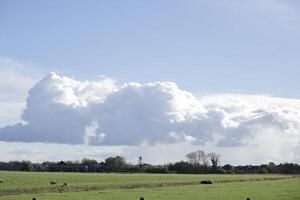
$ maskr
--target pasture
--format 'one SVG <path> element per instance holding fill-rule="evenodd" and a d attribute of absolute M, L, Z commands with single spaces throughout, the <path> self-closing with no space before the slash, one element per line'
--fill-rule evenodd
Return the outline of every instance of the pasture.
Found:
<path fill-rule="evenodd" d="M 0 183 L 0 199 L 19 200 L 31 200 L 33 196 L 39 200 L 78 200 L 82 199 L 89 200 L 101 200 L 108 199 L 123 200 L 138 199 L 143 196 L 147 200 L 189 199 L 190 200 L 203 199 L 208 200 L 212 199 L 219 200 L 242 200 L 247 198 L 264 200 L 285 199 L 293 200 L 300 199 L 300 177 L 283 175 L 190 175 L 168 174 L 110 174 L 88 173 L 42 173 L 34 172 L 30 173 L 22 172 L 0 172 L 0 179 L 3 179 L 3 183 Z M 213 181 L 213 185 L 203 185 L 199 184 L 200 180 L 209 180 Z M 50 184 L 54 182 L 57 184 Z"/>

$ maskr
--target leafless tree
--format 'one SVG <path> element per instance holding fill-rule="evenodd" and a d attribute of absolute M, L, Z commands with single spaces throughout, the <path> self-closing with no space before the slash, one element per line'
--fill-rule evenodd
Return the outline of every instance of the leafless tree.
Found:
<path fill-rule="evenodd" d="M 187 158 L 190 163 L 196 165 L 202 165 L 207 166 L 208 164 L 207 157 L 206 153 L 202 150 L 197 150 L 199 151 L 192 152 L 186 155 Z"/>
<path fill-rule="evenodd" d="M 220 160 L 220 155 L 213 152 L 212 152 L 208 154 L 208 156 L 212 164 L 213 169 L 216 170 L 219 162 Z"/>
<path fill-rule="evenodd" d="M 199 158 L 196 152 L 192 152 L 186 155 L 186 156 L 189 162 L 194 165 L 198 165 L 200 161 L 199 162 Z"/>

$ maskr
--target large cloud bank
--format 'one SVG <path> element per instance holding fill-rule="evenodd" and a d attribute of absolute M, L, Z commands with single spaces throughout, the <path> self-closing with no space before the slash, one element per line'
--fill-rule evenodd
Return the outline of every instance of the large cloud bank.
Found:
<path fill-rule="evenodd" d="M 26 108 L 22 116 L 23 123 L 13 125 L 0 128 L 0 140 L 8 142 L 37 142 L 71 144 L 106 145 L 134 145 L 145 144 L 149 145 L 182 143 L 194 145 L 224 147 L 258 146 L 268 148 L 275 148 L 280 151 L 296 156 L 300 149 L 300 100 L 286 99 L 260 95 L 226 94 L 209 95 L 197 97 L 191 93 L 181 89 L 173 82 L 157 82 L 144 84 L 130 83 L 118 86 L 114 80 L 107 78 L 96 81 L 79 81 L 51 73 L 37 83 L 29 92 Z"/>

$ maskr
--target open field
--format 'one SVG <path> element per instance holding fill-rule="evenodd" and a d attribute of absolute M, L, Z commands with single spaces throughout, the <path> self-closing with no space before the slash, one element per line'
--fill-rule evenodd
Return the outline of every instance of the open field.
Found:
<path fill-rule="evenodd" d="M 244 199 L 251 196 L 251 199 L 300 199 L 300 177 L 280 175 L 199 175 L 151 174 L 100 174 L 78 173 L 35 173 L 13 172 L 0 172 L 0 178 L 4 179 L 4 183 L 0 183 L 0 199 L 20 200 L 31 199 L 33 197 L 44 200 L 58 200 L 85 199 L 89 200 L 98 199 L 112 199 L 121 200 L 138 199 L 143 196 L 145 200 L 152 199 L 156 200 L 173 199 L 229 199 L 233 200 Z M 200 185 L 199 180 L 211 180 L 215 183 L 211 185 Z M 56 185 L 50 185 L 50 181 L 57 181 Z M 61 186 L 67 182 L 69 186 Z"/>

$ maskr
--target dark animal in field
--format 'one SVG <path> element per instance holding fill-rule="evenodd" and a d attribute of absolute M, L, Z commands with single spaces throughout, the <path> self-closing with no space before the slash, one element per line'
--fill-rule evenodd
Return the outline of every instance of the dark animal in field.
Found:
<path fill-rule="evenodd" d="M 66 186 L 69 186 L 69 183 L 65 183 L 62 185 Z"/>
<path fill-rule="evenodd" d="M 213 184 L 212 181 L 208 180 L 203 180 L 199 182 L 201 183 L 199 184 Z"/>
<path fill-rule="evenodd" d="M 4 179 L 0 179 L 0 183 L 4 183 Z"/>
<path fill-rule="evenodd" d="M 56 181 L 50 181 L 51 186 L 52 185 L 56 185 Z"/>

